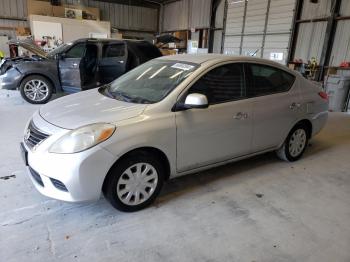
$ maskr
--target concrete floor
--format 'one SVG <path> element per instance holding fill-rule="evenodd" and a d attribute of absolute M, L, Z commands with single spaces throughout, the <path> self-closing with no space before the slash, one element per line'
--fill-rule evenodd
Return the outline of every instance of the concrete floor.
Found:
<path fill-rule="evenodd" d="M 176 179 L 167 183 L 160 197 L 152 207 L 136 213 L 124 213 L 114 210 L 103 198 L 96 203 L 84 204 L 71 204 L 49 199 L 39 194 L 32 185 L 27 175 L 19 153 L 18 143 L 21 139 L 25 122 L 38 107 L 23 102 L 16 91 L 0 93 L 0 223 L 0 261 L 150 261 L 155 262 L 162 261 L 257 261 L 318 261 L 350 261 L 350 114 L 332 113 L 326 129 L 313 140 L 303 159 L 295 163 L 281 162 L 271 153 L 201 173 Z"/>

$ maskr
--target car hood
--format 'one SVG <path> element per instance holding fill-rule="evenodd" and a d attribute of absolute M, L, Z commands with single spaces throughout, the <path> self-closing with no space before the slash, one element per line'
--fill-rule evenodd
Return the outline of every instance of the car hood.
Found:
<path fill-rule="evenodd" d="M 10 39 L 9 44 L 19 46 L 25 49 L 26 49 L 32 53 L 38 56 L 43 58 L 47 58 L 47 53 L 41 48 L 35 44 L 36 43 L 30 40 L 11 40 Z"/>
<path fill-rule="evenodd" d="M 107 123 L 113 123 L 135 117 L 141 114 L 147 105 L 130 103 L 117 100 L 105 96 L 99 93 L 98 88 L 81 92 L 75 94 L 69 95 L 53 101 L 41 107 L 39 111 L 41 117 L 50 123 L 59 127 L 67 129 L 74 129 L 89 124 L 102 122 Z"/>

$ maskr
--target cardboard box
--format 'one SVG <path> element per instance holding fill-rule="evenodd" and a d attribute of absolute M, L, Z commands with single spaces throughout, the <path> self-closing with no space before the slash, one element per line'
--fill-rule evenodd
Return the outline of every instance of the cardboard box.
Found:
<path fill-rule="evenodd" d="M 76 9 L 82 10 L 82 15 L 83 19 L 94 20 L 100 20 L 100 10 L 97 8 L 81 6 L 69 5 L 53 6 L 49 0 L 27 0 L 28 17 L 30 15 L 41 15 L 50 16 L 61 17 L 65 17 L 65 8 Z"/>
<path fill-rule="evenodd" d="M 16 36 L 30 36 L 31 34 L 30 28 L 24 27 L 17 27 L 16 30 Z"/>

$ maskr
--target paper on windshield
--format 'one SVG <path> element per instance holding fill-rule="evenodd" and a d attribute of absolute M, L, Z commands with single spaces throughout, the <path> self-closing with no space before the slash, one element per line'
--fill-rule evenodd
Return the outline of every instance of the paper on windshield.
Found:
<path fill-rule="evenodd" d="M 173 65 L 170 67 L 186 71 L 190 70 L 194 68 L 194 66 L 192 65 L 181 63 L 177 63 Z"/>

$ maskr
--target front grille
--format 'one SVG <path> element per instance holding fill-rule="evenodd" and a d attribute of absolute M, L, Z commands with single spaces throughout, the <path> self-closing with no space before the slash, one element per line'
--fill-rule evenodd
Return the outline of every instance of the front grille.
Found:
<path fill-rule="evenodd" d="M 49 137 L 49 135 L 41 131 L 34 125 L 33 121 L 30 121 L 29 125 L 28 126 L 27 132 L 25 136 L 25 141 L 29 148 L 32 148 L 44 140 Z"/>
<path fill-rule="evenodd" d="M 43 187 L 44 187 L 44 185 L 40 175 L 33 169 L 29 166 L 29 170 L 33 178 L 37 183 Z"/>
<path fill-rule="evenodd" d="M 62 191 L 68 192 L 68 190 L 64 184 L 60 181 L 53 178 L 50 178 L 51 181 L 54 186 L 58 189 Z"/>

